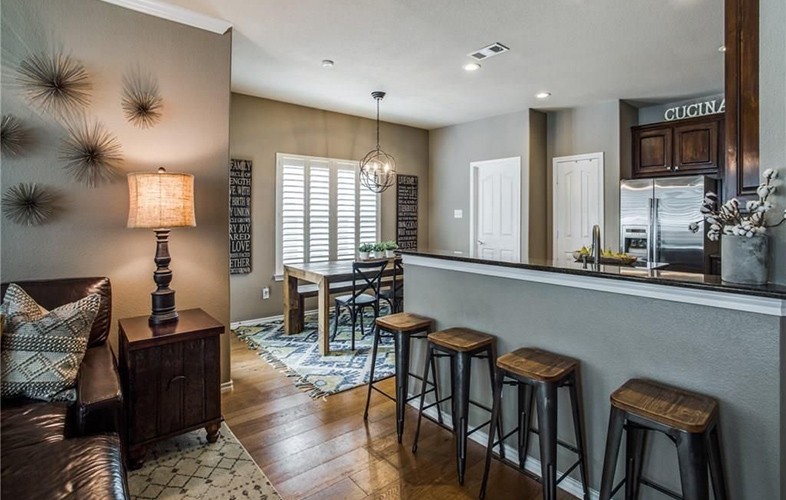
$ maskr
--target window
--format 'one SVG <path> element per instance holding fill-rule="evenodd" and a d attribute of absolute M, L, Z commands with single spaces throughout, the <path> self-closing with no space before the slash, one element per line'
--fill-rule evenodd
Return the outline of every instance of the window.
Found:
<path fill-rule="evenodd" d="M 284 264 L 303 262 L 316 262 L 332 260 L 354 259 L 356 249 L 361 242 L 376 242 L 379 238 L 379 217 L 378 196 L 358 183 L 358 162 L 277 153 L 276 190 L 277 202 L 276 249 L 276 276 L 282 276 Z"/>

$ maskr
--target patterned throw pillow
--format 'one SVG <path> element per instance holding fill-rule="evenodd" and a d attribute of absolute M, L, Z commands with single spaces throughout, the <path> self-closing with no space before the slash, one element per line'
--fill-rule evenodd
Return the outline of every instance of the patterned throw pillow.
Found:
<path fill-rule="evenodd" d="M 5 329 L 0 342 L 1 349 L 0 390 L 1 397 L 25 396 L 31 398 L 52 401 L 61 400 L 74 401 L 76 394 L 74 388 L 79 367 L 84 356 L 93 322 L 98 312 L 101 300 L 97 294 L 92 294 L 80 300 L 57 308 L 49 312 L 42 308 L 17 285 L 10 284 L 3 303 L 3 308 L 7 313 Z"/>

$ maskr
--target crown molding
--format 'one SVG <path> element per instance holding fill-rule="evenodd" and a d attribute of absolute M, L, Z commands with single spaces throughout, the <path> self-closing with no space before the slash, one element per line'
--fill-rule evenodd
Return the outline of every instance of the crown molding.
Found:
<path fill-rule="evenodd" d="M 181 7 L 168 4 L 155 0 L 102 0 L 104 2 L 172 21 L 208 31 L 222 35 L 228 31 L 233 25 L 227 21 L 203 14 Z"/>

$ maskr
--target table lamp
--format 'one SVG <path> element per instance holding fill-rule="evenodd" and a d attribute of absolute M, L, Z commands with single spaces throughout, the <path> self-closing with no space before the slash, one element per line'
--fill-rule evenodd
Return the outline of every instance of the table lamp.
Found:
<path fill-rule="evenodd" d="M 171 260 L 168 248 L 168 239 L 171 227 L 192 227 L 196 225 L 194 211 L 193 186 L 194 177 L 190 174 L 166 172 L 164 168 L 159 168 L 158 173 L 144 172 L 128 174 L 129 198 L 129 211 L 127 227 L 154 229 L 157 245 L 154 261 L 157 267 L 153 275 L 157 288 L 152 294 L 152 313 L 149 319 L 151 326 L 178 321 L 178 316 L 175 306 L 175 291 L 169 288 L 172 278 L 172 273 L 168 266 Z"/>

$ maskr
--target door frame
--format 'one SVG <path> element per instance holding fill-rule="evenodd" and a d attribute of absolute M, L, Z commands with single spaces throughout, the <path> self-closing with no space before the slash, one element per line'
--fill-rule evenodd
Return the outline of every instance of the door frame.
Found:
<path fill-rule="evenodd" d="M 598 172 L 598 197 L 601 209 L 601 215 L 599 223 L 602 238 L 605 234 L 605 206 L 604 187 L 605 175 L 604 152 L 590 153 L 566 156 L 553 157 L 552 162 L 552 222 L 551 226 L 552 234 L 552 260 L 558 260 L 557 250 L 558 234 L 556 225 L 558 210 L 557 169 L 558 163 L 585 160 L 590 160 L 597 159 L 599 167 Z"/>
<path fill-rule="evenodd" d="M 476 257 L 475 233 L 476 233 L 476 218 L 477 214 L 476 203 L 477 175 L 480 169 L 490 164 L 502 161 L 512 160 L 518 162 L 518 168 L 515 169 L 514 175 L 515 183 L 518 188 L 517 192 L 518 196 L 517 200 L 518 209 L 514 226 L 516 234 L 516 261 L 520 261 L 522 247 L 528 248 L 528 224 L 522 228 L 522 220 L 526 220 L 521 215 L 522 203 L 525 199 L 522 195 L 521 178 L 521 156 L 514 157 L 498 158 L 494 159 L 470 162 L 469 225 L 470 223 L 469 240 L 469 253 L 470 257 Z"/>

